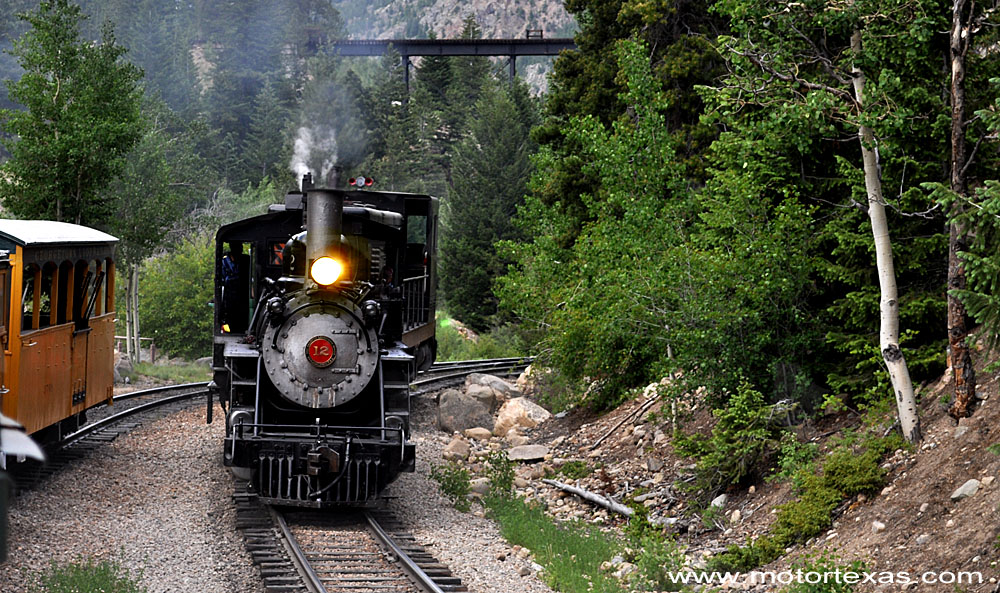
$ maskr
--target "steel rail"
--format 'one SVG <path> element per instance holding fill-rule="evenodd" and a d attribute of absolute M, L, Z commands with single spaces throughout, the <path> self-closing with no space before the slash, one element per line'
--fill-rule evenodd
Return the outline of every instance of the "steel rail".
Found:
<path fill-rule="evenodd" d="M 371 531 L 383 546 L 393 553 L 403 569 L 417 585 L 429 593 L 446 593 L 437 584 L 395 541 L 382 527 L 370 512 L 365 511 L 364 515 Z"/>
<path fill-rule="evenodd" d="M 310 593 L 328 593 L 328 591 L 303 550 L 302 550 L 283 515 L 273 507 L 269 506 L 270 513 L 278 526 L 290 558 L 303 582 Z"/>
<path fill-rule="evenodd" d="M 489 365 L 494 365 L 499 366 L 509 363 L 519 363 L 526 362 L 531 363 L 535 357 L 525 356 L 527 357 L 515 357 L 491 359 L 478 359 L 458 361 L 440 361 L 433 363 L 431 367 L 425 371 L 420 371 L 418 374 L 432 373 L 447 370 L 463 368 L 472 366 Z"/>
<path fill-rule="evenodd" d="M 123 401 L 154 394 L 165 391 L 169 391 L 188 388 L 207 388 L 209 382 L 197 382 L 191 383 L 161 386 L 143 390 L 138 390 L 117 395 L 113 397 L 113 402 Z"/>
<path fill-rule="evenodd" d="M 160 387 L 122 395 L 131 395 L 130 399 L 141 396 L 150 395 L 164 391 L 195 387 L 202 387 L 202 389 L 165 397 L 149 402 L 137 405 L 89 424 L 66 436 L 55 444 L 55 449 L 64 449 L 89 435 L 130 416 L 155 408 L 186 399 L 191 399 L 197 396 L 203 396 L 207 393 L 204 388 L 205 383 L 199 384 L 186 384 L 174 386 Z M 114 399 L 119 401 L 120 396 Z"/>

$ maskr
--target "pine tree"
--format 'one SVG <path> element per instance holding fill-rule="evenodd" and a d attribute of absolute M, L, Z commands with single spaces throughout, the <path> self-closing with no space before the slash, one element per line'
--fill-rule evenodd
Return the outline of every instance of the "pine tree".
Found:
<path fill-rule="evenodd" d="M 497 300 L 492 291 L 492 281 L 506 269 L 495 247 L 497 241 L 515 238 L 514 215 L 522 202 L 531 168 L 529 157 L 532 151 L 532 144 L 528 134 L 530 122 L 524 120 L 508 90 L 492 82 L 483 91 L 483 95 L 474 105 L 476 117 L 470 121 L 470 134 L 456 146 L 453 167 L 453 179 L 444 210 L 441 246 L 441 281 L 449 312 L 476 330 L 486 329 L 496 321 Z"/>

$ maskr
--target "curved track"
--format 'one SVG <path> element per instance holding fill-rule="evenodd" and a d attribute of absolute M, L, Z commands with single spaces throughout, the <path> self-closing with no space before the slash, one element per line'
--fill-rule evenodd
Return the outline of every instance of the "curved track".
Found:
<path fill-rule="evenodd" d="M 532 357 L 517 358 L 485 359 L 480 360 L 436 362 L 426 371 L 421 371 L 415 381 L 411 382 L 411 396 L 416 396 L 442 389 L 462 383 L 469 374 L 476 373 L 484 373 L 504 377 L 517 375 L 524 371 L 533 361 Z"/>
<path fill-rule="evenodd" d="M 86 456 L 99 446 L 114 440 L 119 436 L 130 431 L 140 424 L 166 416 L 188 405 L 191 400 L 197 397 L 207 397 L 207 383 L 191 383 L 135 391 L 117 396 L 113 400 L 113 405 L 95 408 L 87 414 L 96 419 L 58 441 L 45 446 L 48 458 L 45 463 L 29 461 L 13 464 L 8 467 L 15 480 L 18 493 L 33 489 L 74 462 Z"/>

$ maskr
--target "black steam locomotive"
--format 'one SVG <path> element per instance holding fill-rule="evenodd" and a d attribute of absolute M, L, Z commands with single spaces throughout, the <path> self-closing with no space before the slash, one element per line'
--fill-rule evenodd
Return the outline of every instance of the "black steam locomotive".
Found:
<path fill-rule="evenodd" d="M 418 369 L 429 367 L 436 353 L 434 326 L 438 200 L 432 196 L 365 190 L 365 178 L 351 179 L 354 190 L 314 188 L 307 174 L 301 191 L 288 193 L 283 204 L 272 205 L 267 213 L 222 226 L 216 238 L 215 324 L 212 391 L 226 412 L 225 465 L 250 483 L 265 502 L 315 507 L 372 502 L 400 472 L 414 470 L 414 444 L 410 441 L 409 384 Z"/>

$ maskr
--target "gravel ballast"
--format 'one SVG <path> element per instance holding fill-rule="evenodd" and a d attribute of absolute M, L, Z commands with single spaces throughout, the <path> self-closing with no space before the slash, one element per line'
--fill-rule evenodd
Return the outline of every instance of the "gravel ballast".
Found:
<path fill-rule="evenodd" d="M 463 513 L 456 510 L 440 492 L 437 483 L 429 478 L 431 464 L 441 464 L 444 447 L 451 437 L 436 429 L 436 416 L 433 395 L 429 394 L 412 399 L 415 440 L 417 449 L 417 469 L 415 473 L 404 473 L 386 490 L 386 495 L 392 497 L 389 507 L 421 544 L 453 571 L 473 593 L 517 592 L 522 593 L 551 593 L 551 589 L 539 579 L 530 561 L 517 556 L 500 534 L 494 522 L 473 512 Z M 531 573 L 521 577 L 522 569 L 528 569 Z M 473 510 L 481 509 L 474 503 Z"/>
<path fill-rule="evenodd" d="M 141 580 L 151 593 L 189 591 L 209 593 L 261 592 L 260 579 L 235 526 L 231 478 L 221 462 L 219 449 L 225 426 L 220 422 L 206 426 L 203 406 L 193 407 L 156 421 L 119 438 L 17 500 L 10 512 L 10 556 L 0 572 L 0 592 L 27 592 L 32 574 L 48 568 L 51 562 L 63 564 L 82 557 L 116 560 Z"/>
<path fill-rule="evenodd" d="M 220 447 L 225 426 L 219 421 L 206 426 L 203 408 L 197 405 L 125 434 L 17 500 L 11 511 L 10 557 L 0 571 L 0 592 L 27 592 L 33 574 L 48 568 L 53 561 L 62 564 L 83 557 L 115 559 L 137 576 L 151 593 L 190 591 L 205 593 L 255 593 L 263 591 L 258 572 L 246 551 L 240 532 L 236 528 L 232 501 L 233 481 L 221 462 Z M 415 436 L 418 460 L 416 473 L 403 475 L 387 490 L 388 506 L 422 544 L 459 577 L 472 593 L 511 591 L 522 593 L 547 593 L 552 591 L 536 577 L 530 561 L 516 555 L 491 521 L 474 512 L 462 513 L 454 509 L 429 477 L 430 463 L 439 463 L 448 436 L 434 428 L 432 396 L 414 399 Z"/>

